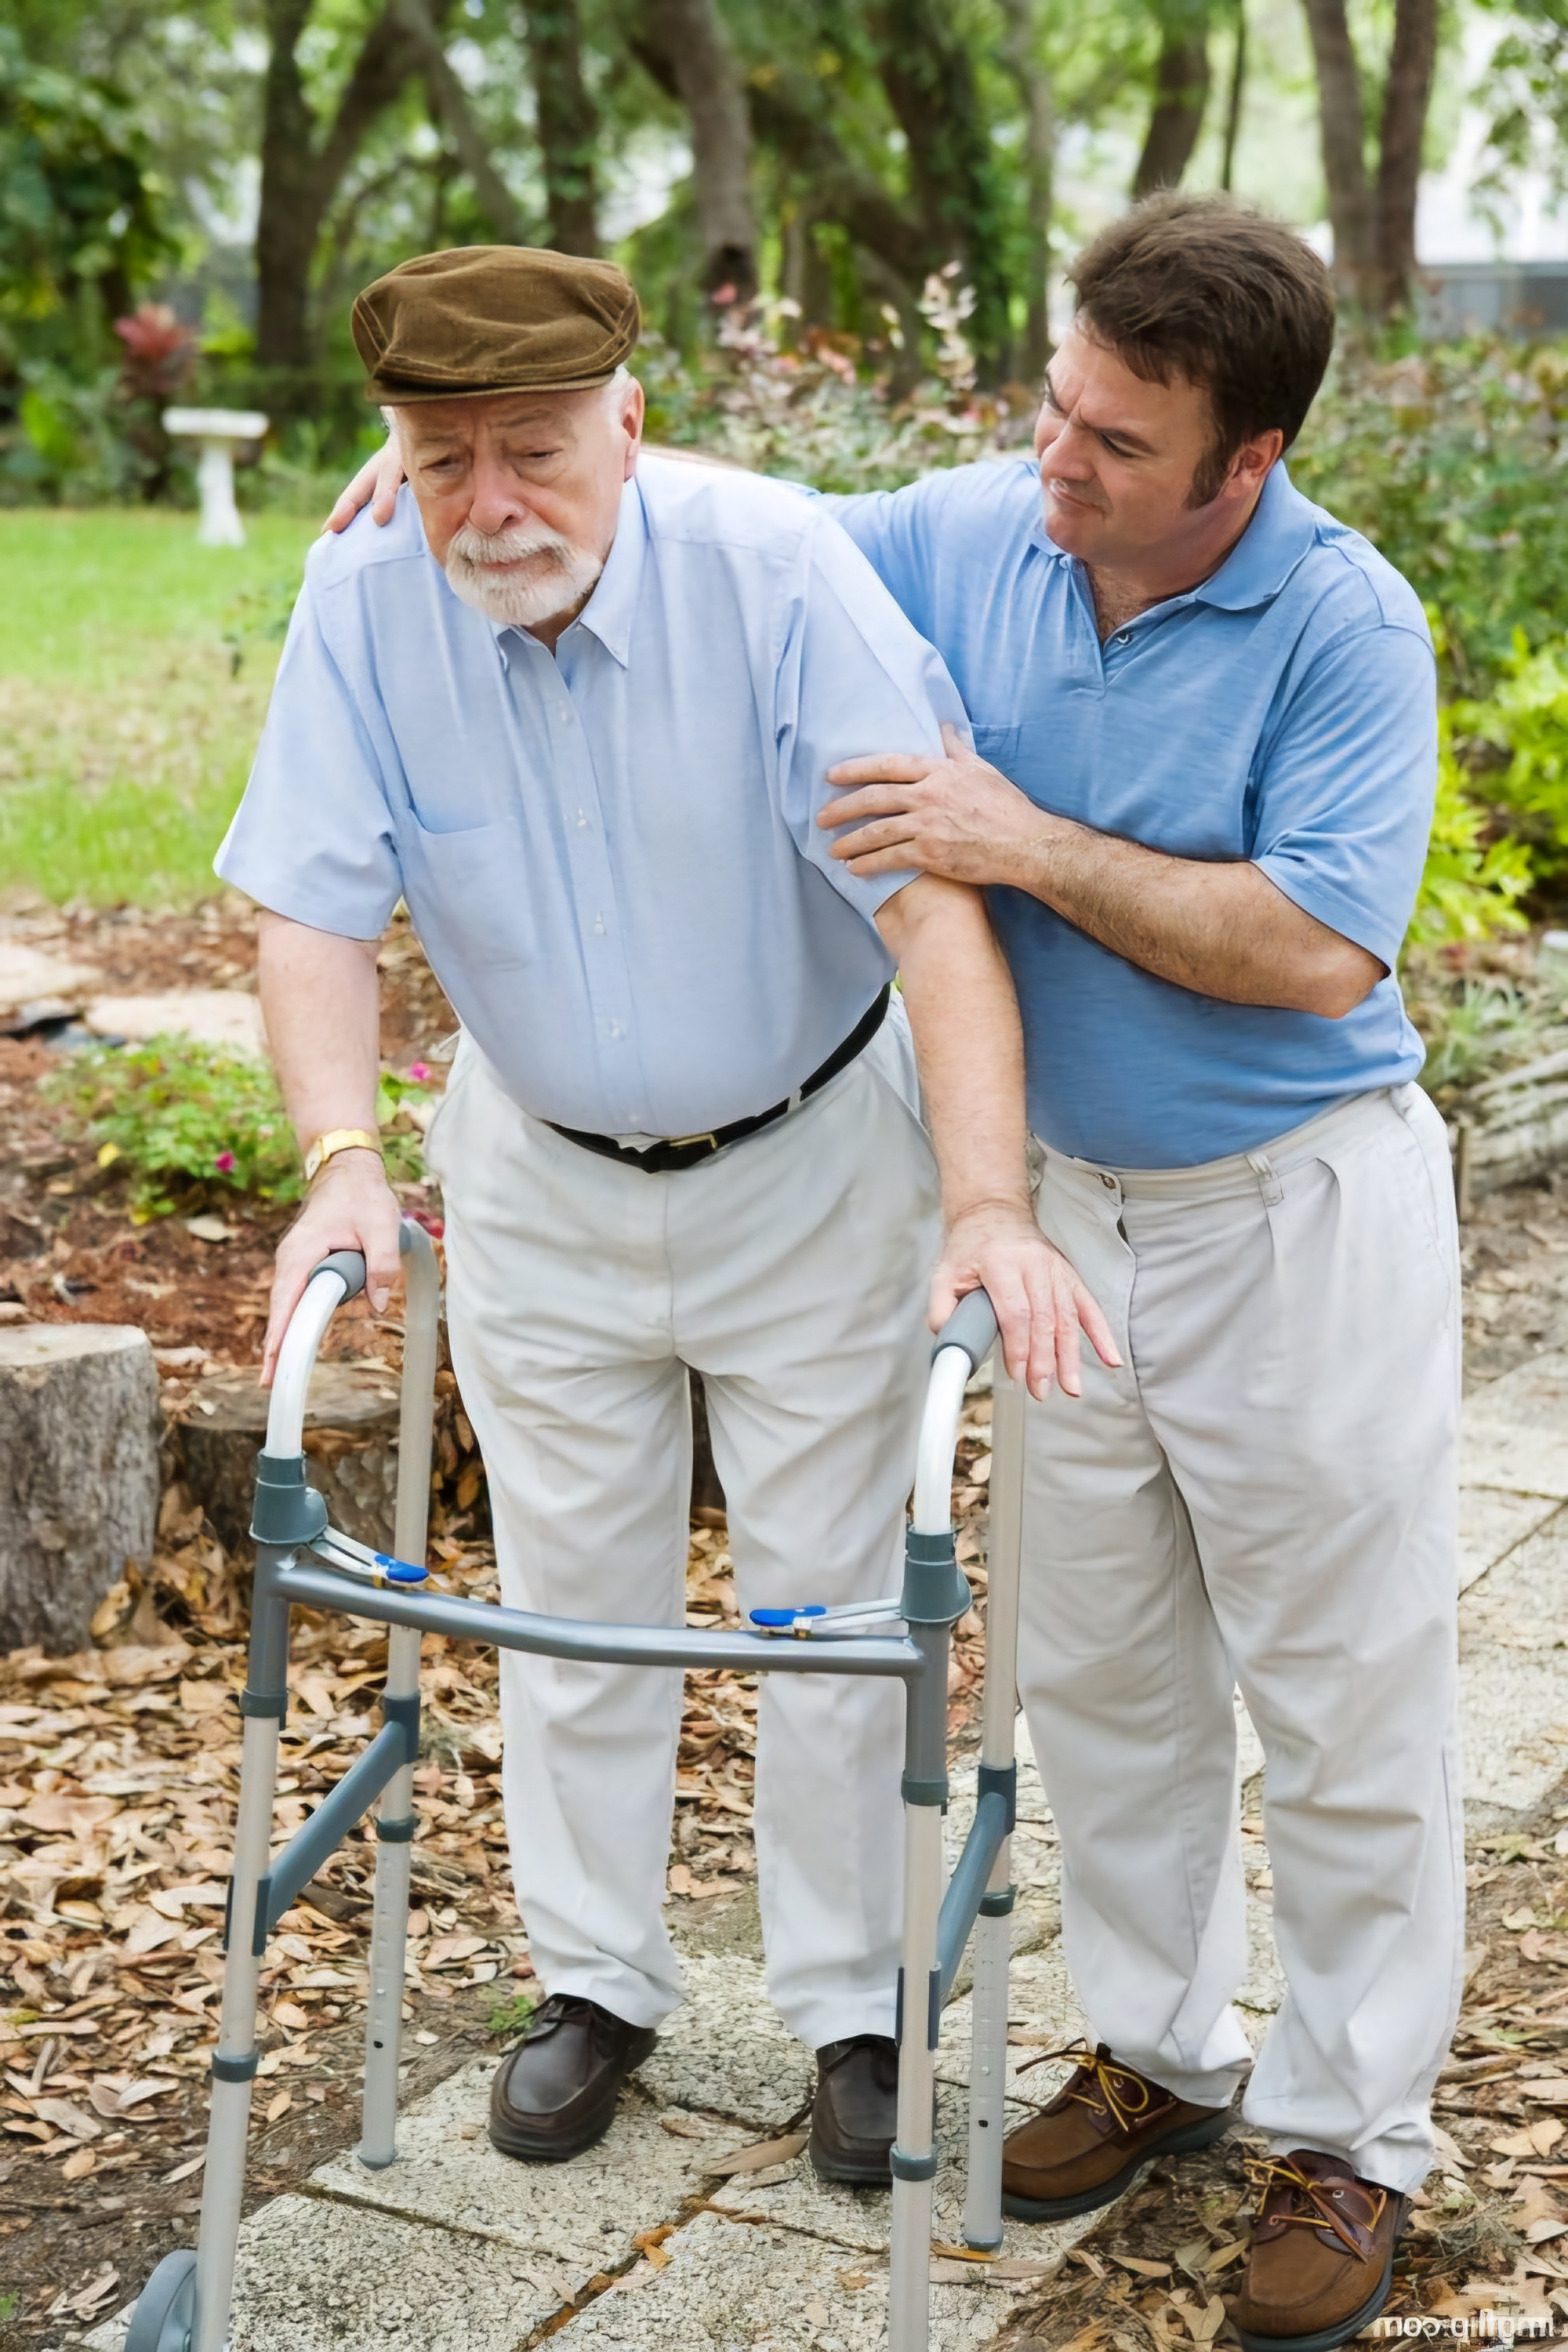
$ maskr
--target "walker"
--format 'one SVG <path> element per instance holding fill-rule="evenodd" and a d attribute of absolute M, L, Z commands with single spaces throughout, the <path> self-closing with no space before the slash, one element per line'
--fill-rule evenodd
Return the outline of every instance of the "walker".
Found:
<path fill-rule="evenodd" d="M 998 1326 L 985 1292 L 968 1295 L 936 1339 L 921 1434 L 902 1595 L 876 1603 L 753 1611 L 751 1632 L 589 1623 L 424 1591 L 439 1299 L 436 1254 L 422 1227 L 404 1222 L 407 1298 L 394 1556 L 374 1552 L 329 1527 L 324 1499 L 307 1483 L 302 1438 L 307 1389 L 321 1340 L 336 1308 L 365 1287 L 364 1258 L 338 1251 L 315 1269 L 285 1333 L 258 1470 L 253 1535 L 257 1546 L 233 1872 L 198 2243 L 161 2260 L 134 2306 L 124 2352 L 222 2352 L 228 2336 L 252 2087 L 259 1972 L 277 1922 L 362 1816 L 375 1806 L 377 1836 L 360 2163 L 380 2169 L 396 2161 L 395 2133 L 419 1713 L 419 1640 L 425 1631 L 561 1659 L 684 1668 L 895 1676 L 905 1687 L 904 1893 L 897 2033 L 900 2053 L 890 2250 L 889 2352 L 927 2352 L 934 2173 L 934 2066 L 942 2007 L 975 1930 L 973 2009 L 965 2239 L 977 2251 L 999 2247 L 1010 1924 L 1009 1837 L 1015 1822 L 1014 1709 L 1024 1390 L 999 1376 L 994 1410 L 988 1629 L 976 1817 L 950 1879 L 943 1868 L 947 1681 L 951 1628 L 970 1606 L 969 1586 L 956 1565 L 950 1500 L 953 1458 L 966 1383 L 994 1345 Z M 390 1628 L 381 1730 L 280 1852 L 270 1851 L 278 1743 L 286 1711 L 290 1611 L 295 1604 L 381 1622 Z"/>

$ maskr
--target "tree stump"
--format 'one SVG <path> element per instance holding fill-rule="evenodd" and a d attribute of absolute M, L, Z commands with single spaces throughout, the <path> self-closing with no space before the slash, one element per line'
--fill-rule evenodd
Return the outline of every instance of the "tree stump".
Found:
<path fill-rule="evenodd" d="M 310 1482 L 324 1494 L 331 1523 L 352 1538 L 384 1551 L 393 1544 L 397 1474 L 398 1383 L 396 1375 L 369 1367 L 328 1362 L 318 1365 L 310 1386 L 304 1441 Z M 220 1543 L 229 1553 L 249 1553 L 257 1454 L 264 1440 L 270 1398 L 251 1373 L 215 1373 L 198 1382 L 179 1438 L 184 1481 L 193 1501 L 201 1505 Z"/>
<path fill-rule="evenodd" d="M 68 1654 L 86 1645 L 93 1613 L 130 1564 L 145 1565 L 151 1558 L 159 1497 L 158 1383 L 149 1340 L 136 1326 L 69 1324 L 0 1327 L 0 1650 L 36 1644 L 50 1654 Z"/>

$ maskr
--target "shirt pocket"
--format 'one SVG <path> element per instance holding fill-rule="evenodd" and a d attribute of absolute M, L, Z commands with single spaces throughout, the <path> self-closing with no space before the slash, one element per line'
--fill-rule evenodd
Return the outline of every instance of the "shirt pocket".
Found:
<path fill-rule="evenodd" d="M 1021 726 L 1003 727 L 990 727 L 974 724 L 972 729 L 975 753 L 983 760 L 997 769 L 1011 781 L 1018 782 L 1016 771 L 1022 747 L 1023 730 Z"/>
<path fill-rule="evenodd" d="M 484 990 L 487 973 L 531 964 L 535 949 L 531 904 L 520 844 L 510 829 L 495 824 L 431 832 L 409 812 L 399 827 L 399 846 L 405 893 L 412 919 L 438 978 L 459 1010 Z"/>

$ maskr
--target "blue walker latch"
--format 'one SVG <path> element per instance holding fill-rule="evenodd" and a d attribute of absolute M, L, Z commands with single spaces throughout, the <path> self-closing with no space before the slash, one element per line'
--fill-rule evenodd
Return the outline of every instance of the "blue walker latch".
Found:
<path fill-rule="evenodd" d="M 373 1555 L 375 1566 L 385 1577 L 388 1582 L 403 1584 L 416 1584 L 427 1580 L 428 1570 L 421 1566 L 377 1552 Z"/>
<path fill-rule="evenodd" d="M 752 1623 L 765 1630 L 787 1630 L 799 1620 L 819 1618 L 828 1614 L 824 1604 L 807 1604 L 792 1608 L 754 1609 L 748 1613 Z"/>

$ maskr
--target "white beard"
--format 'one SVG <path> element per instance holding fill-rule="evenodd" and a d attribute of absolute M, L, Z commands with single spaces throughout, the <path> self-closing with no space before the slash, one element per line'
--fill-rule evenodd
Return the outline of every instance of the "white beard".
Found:
<path fill-rule="evenodd" d="M 495 623 L 525 629 L 549 621 L 585 602 L 603 570 L 602 559 L 551 531 L 514 526 L 489 536 L 466 524 L 453 536 L 444 561 L 445 574 L 457 597 Z M 486 564 L 518 562 L 528 558 L 536 559 L 525 572 L 500 576 L 485 569 Z"/>

